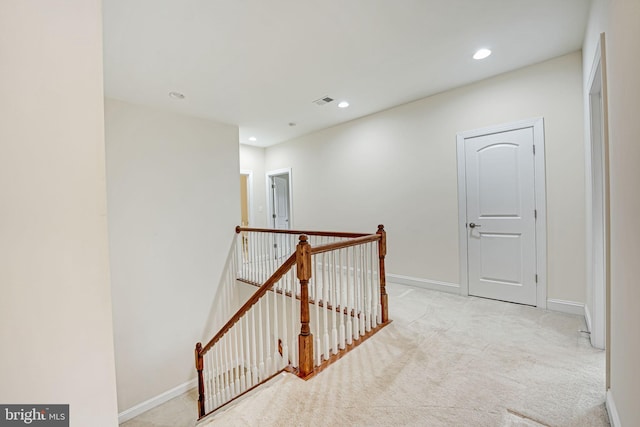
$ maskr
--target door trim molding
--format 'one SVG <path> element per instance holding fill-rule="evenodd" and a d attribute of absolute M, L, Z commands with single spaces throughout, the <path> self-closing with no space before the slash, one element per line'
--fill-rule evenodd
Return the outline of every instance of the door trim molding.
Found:
<path fill-rule="evenodd" d="M 466 182 L 464 142 L 466 138 L 474 137 L 532 127 L 536 152 L 534 158 L 534 171 L 535 203 L 537 214 L 535 238 L 536 244 L 536 268 L 538 279 L 536 294 L 536 306 L 543 309 L 547 309 L 547 279 L 546 204 L 545 157 L 544 136 L 544 121 L 542 117 L 529 119 L 457 133 L 456 137 L 457 149 L 458 195 L 458 231 L 459 255 L 460 295 L 469 296 L 467 247 L 466 216 L 467 207 L 466 200 Z"/>
<path fill-rule="evenodd" d="M 271 198 L 271 177 L 286 174 L 288 174 L 289 192 L 289 227 L 290 229 L 294 228 L 293 217 L 293 199 L 292 168 L 282 168 L 266 172 L 266 181 L 267 217 L 267 223 L 271 228 L 273 220 L 272 215 L 273 204 Z"/>
<path fill-rule="evenodd" d="M 587 291 L 591 297 L 592 318 L 590 339 L 592 346 L 602 349 L 607 349 L 608 325 L 608 298 L 610 286 L 610 238 L 609 161 L 608 120 L 606 74 L 605 45 L 605 34 L 601 33 L 596 48 L 586 89 L 588 95 L 587 130 L 588 134 L 585 143 L 586 220 L 586 239 Z M 596 280 L 595 273 L 596 266 L 603 271 L 602 281 Z M 595 247 L 595 237 L 598 231 L 603 242 L 600 247 Z M 600 160 L 601 174 L 596 173 L 595 160 Z M 600 116 L 601 120 L 594 129 L 594 114 Z M 597 178 L 602 187 L 599 192 L 593 180 Z M 594 96 L 600 97 L 600 104 L 594 107 Z M 601 158 L 596 155 L 594 148 L 599 149 Z M 597 249 L 601 253 L 596 257 L 594 253 Z M 600 203 L 596 206 L 598 198 Z M 595 208 L 600 208 L 598 213 Z"/>

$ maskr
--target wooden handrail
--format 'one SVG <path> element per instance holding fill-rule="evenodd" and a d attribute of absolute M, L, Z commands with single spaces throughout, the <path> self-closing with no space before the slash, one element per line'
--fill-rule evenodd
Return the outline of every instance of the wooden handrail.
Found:
<path fill-rule="evenodd" d="M 314 231 L 298 230 L 280 229 L 258 228 L 236 226 L 236 233 L 244 232 L 261 232 L 279 234 L 290 234 L 314 236 L 336 237 L 343 238 L 354 238 L 366 236 L 369 234 L 365 233 L 342 232 L 322 231 Z"/>
<path fill-rule="evenodd" d="M 230 329 L 242 316 L 246 312 L 279 280 L 289 271 L 296 262 L 296 255 L 294 252 L 272 275 L 233 316 L 220 330 L 200 351 L 201 355 L 205 353 Z"/>
<path fill-rule="evenodd" d="M 371 235 L 366 235 L 349 240 L 345 241 L 337 242 L 321 245 L 315 246 L 311 248 L 311 254 L 313 255 L 331 251 L 359 245 L 365 243 L 377 241 L 381 239 L 381 235 L 377 234 Z"/>

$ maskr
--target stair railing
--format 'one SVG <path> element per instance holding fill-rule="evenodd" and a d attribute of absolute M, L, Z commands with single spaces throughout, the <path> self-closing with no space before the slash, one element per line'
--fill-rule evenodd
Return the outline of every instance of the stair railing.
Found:
<path fill-rule="evenodd" d="M 376 234 L 316 232 L 292 230 L 274 230 L 237 227 L 236 232 L 242 243 L 237 245 L 241 253 L 236 257 L 237 280 L 256 286 L 257 290 L 206 345 L 198 343 L 195 350 L 199 394 L 198 409 L 200 419 L 285 370 L 307 380 L 389 323 L 384 271 L 384 261 L 386 253 L 386 233 L 380 225 Z M 295 249 L 294 253 L 285 258 L 280 251 L 283 246 Z M 291 236 L 299 235 L 297 244 L 293 246 Z M 258 281 L 269 273 L 268 277 L 259 285 Z"/>

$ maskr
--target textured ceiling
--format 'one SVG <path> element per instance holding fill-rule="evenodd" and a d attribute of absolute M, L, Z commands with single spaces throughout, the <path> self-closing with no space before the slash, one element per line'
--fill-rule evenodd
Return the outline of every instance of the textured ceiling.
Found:
<path fill-rule="evenodd" d="M 240 143 L 267 146 L 433 94 L 581 49 L 590 1 L 584 0 L 328 0 L 314 2 L 305 0 L 103 0 L 105 89 L 106 96 L 211 119 L 240 126 Z M 494 54 L 482 61 L 472 60 L 471 55 L 480 47 L 492 48 Z M 319 107 L 312 101 L 328 95 L 337 101 Z M 167 96 L 171 90 L 185 94 L 185 99 L 179 100 Z M 344 109 L 336 107 L 339 100 L 349 100 L 351 107 Z M 257 142 L 249 142 L 249 136 L 256 136 Z"/>

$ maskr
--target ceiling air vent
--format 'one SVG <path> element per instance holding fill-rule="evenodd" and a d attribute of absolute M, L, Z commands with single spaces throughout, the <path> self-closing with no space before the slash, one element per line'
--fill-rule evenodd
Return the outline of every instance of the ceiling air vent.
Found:
<path fill-rule="evenodd" d="M 321 106 L 331 102 L 335 100 L 334 99 L 330 97 L 326 96 L 325 97 L 318 99 L 312 102 L 319 106 Z"/>

